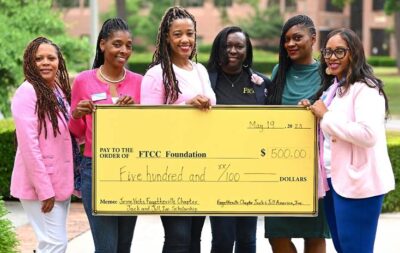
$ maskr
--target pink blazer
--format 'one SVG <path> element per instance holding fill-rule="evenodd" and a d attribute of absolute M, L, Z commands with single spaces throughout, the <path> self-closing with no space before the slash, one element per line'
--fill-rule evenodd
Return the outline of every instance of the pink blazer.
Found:
<path fill-rule="evenodd" d="M 321 128 L 331 136 L 331 176 L 332 184 L 336 192 L 342 196 L 348 198 L 365 198 L 384 194 L 394 189 L 394 177 L 388 154 L 385 133 L 385 105 L 383 96 L 379 94 L 378 89 L 368 87 L 365 83 L 357 82 L 351 86 L 347 93 L 343 96 L 336 95 L 329 107 L 329 111 L 326 113 L 321 121 Z"/>
<path fill-rule="evenodd" d="M 44 200 L 54 196 L 57 201 L 62 201 L 68 199 L 71 195 L 73 191 L 73 165 L 71 139 L 67 124 L 62 113 L 58 120 L 59 129 L 61 133 L 54 137 L 51 122 L 46 118 L 47 128 L 47 139 L 45 139 L 44 128 L 39 136 L 38 129 L 38 118 L 35 112 L 37 98 L 34 88 L 29 82 L 25 81 L 16 91 L 12 101 L 11 107 L 16 129 L 18 144 L 11 181 L 11 195 L 17 198 L 28 200 Z"/>

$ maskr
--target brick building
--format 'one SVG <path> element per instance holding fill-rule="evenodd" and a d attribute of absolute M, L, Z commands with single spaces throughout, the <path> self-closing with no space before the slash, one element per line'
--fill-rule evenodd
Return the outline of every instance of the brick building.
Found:
<path fill-rule="evenodd" d="M 393 17 L 385 15 L 383 8 L 384 4 L 384 0 L 355 0 L 351 5 L 347 5 L 342 9 L 332 6 L 332 0 L 259 0 L 259 9 L 267 8 L 273 4 L 279 4 L 281 13 L 285 20 L 291 16 L 298 14 L 305 14 L 311 17 L 314 21 L 317 28 L 319 41 L 316 49 L 319 49 L 319 45 L 330 31 L 336 28 L 349 27 L 356 31 L 362 39 L 367 55 L 390 55 L 393 57 L 396 55 L 394 42 L 394 35 L 388 32 L 393 26 Z M 235 21 L 240 18 L 245 18 L 252 14 L 252 8 L 246 4 L 238 4 L 233 0 L 174 0 L 175 3 L 186 7 L 196 18 L 198 25 L 198 37 L 203 43 L 210 44 L 213 40 L 216 34 L 227 24 L 222 23 L 221 13 L 217 6 L 225 6 L 229 20 Z M 63 18 L 67 26 L 68 32 L 73 36 L 88 36 L 90 29 L 90 11 L 88 6 L 89 0 L 70 0 L 68 8 L 62 8 Z M 100 13 L 106 12 L 111 6 L 115 4 L 115 0 L 98 0 L 98 8 Z"/>

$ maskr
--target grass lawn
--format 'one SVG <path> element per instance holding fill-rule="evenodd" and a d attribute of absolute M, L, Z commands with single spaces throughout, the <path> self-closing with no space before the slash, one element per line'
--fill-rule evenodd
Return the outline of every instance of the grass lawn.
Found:
<path fill-rule="evenodd" d="M 388 131 L 386 132 L 387 142 L 389 144 L 400 144 L 400 132 L 398 131 Z"/>
<path fill-rule="evenodd" d="M 378 67 L 374 68 L 375 73 L 384 83 L 384 89 L 389 99 L 389 107 L 390 113 L 393 118 L 400 118 L 400 76 L 397 72 L 397 69 L 393 67 Z"/>

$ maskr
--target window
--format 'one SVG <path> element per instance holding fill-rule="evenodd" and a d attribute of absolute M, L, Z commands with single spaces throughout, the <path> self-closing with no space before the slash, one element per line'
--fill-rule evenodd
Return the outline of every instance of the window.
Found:
<path fill-rule="evenodd" d="M 231 0 L 214 0 L 214 5 L 218 7 L 223 7 L 232 6 L 233 1 Z"/>
<path fill-rule="evenodd" d="M 333 12 L 343 12 L 343 8 L 339 7 L 338 7 L 335 5 L 334 5 L 332 0 L 326 0 L 326 11 Z"/>
<path fill-rule="evenodd" d="M 373 0 L 373 10 L 376 11 L 383 10 L 384 8 L 385 0 Z"/>
<path fill-rule="evenodd" d="M 285 9 L 288 11 L 292 11 L 296 10 L 297 5 L 296 0 L 286 0 L 285 3 Z"/>
<path fill-rule="evenodd" d="M 384 29 L 371 29 L 371 37 L 372 41 L 371 46 L 371 55 L 376 55 L 385 56 L 389 55 L 390 36 L 389 35 Z"/>
<path fill-rule="evenodd" d="M 181 6 L 186 7 L 199 7 L 203 6 L 204 2 L 204 0 L 181 0 L 180 3 Z"/>
<path fill-rule="evenodd" d="M 327 36 L 332 30 L 323 30 L 319 31 L 319 36 L 316 37 L 319 37 L 319 44 L 321 48 L 325 45 Z"/>

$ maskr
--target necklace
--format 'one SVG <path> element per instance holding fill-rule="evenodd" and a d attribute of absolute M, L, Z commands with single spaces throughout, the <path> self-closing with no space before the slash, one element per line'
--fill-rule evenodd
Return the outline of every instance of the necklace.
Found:
<path fill-rule="evenodd" d="M 240 79 L 243 73 L 243 70 L 242 70 L 237 78 L 233 81 L 229 78 L 225 74 L 223 71 L 221 72 L 222 74 L 229 83 L 231 83 L 231 86 L 234 87 L 235 87 L 236 81 L 237 83 Z"/>
<path fill-rule="evenodd" d="M 123 68 L 123 75 L 121 79 L 116 80 L 112 80 L 106 77 L 102 71 L 102 69 L 103 65 L 102 64 L 99 68 L 99 73 L 101 77 L 102 78 L 106 81 L 113 84 L 118 83 L 124 80 L 126 76 L 126 70 L 127 69 Z"/>

